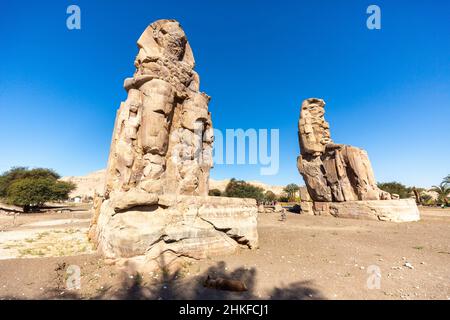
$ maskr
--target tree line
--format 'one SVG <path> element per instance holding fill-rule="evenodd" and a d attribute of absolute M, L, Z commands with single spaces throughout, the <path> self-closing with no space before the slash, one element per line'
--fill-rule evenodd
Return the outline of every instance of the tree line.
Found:
<path fill-rule="evenodd" d="M 392 194 L 397 194 L 401 199 L 408 198 L 415 196 L 418 203 L 425 205 L 434 205 L 449 206 L 450 202 L 450 175 L 447 175 L 442 181 L 439 185 L 434 185 L 429 189 L 412 187 L 408 187 L 398 182 L 392 182 L 378 183 L 378 186 L 381 190 L 386 191 Z M 433 192 L 437 195 L 434 197 L 429 192 Z"/>
<path fill-rule="evenodd" d="M 210 196 L 222 196 L 226 197 L 247 198 L 251 198 L 255 199 L 258 203 L 269 202 L 286 202 L 299 200 L 297 193 L 301 188 L 297 185 L 292 183 L 287 185 L 283 190 L 284 194 L 278 196 L 273 192 L 269 190 L 266 191 L 262 188 L 251 184 L 243 180 L 239 180 L 232 178 L 227 185 L 224 191 L 217 189 L 212 189 L 208 192 Z"/>
<path fill-rule="evenodd" d="M 42 168 L 30 169 L 26 167 L 14 167 L 0 175 L 0 202 L 2 202 L 22 207 L 25 213 L 41 207 L 47 202 L 55 202 L 67 200 L 70 192 L 77 188 L 73 183 L 60 181 L 61 176 L 52 169 Z M 212 189 L 208 192 L 210 196 L 219 196 L 243 198 L 254 198 L 258 203 L 269 202 L 292 202 L 301 200 L 298 194 L 300 187 L 296 184 L 292 183 L 287 185 L 283 190 L 284 194 L 278 196 L 270 190 L 266 191 L 262 188 L 251 184 L 243 180 L 239 180 L 232 178 L 227 185 L 224 191 L 217 189 Z M 434 186 L 428 190 L 422 188 L 408 187 L 398 182 L 386 182 L 377 184 L 379 188 L 392 194 L 398 194 L 400 198 L 409 198 L 415 195 L 419 203 L 427 205 L 434 205 L 449 206 L 450 199 L 450 174 L 438 185 Z M 437 194 L 435 198 L 425 191 L 431 191 Z"/>
<path fill-rule="evenodd" d="M 283 194 L 278 196 L 271 191 L 266 191 L 262 188 L 251 184 L 245 181 L 233 178 L 229 182 L 223 192 L 218 189 L 212 189 L 209 193 L 210 196 L 219 196 L 243 198 L 251 198 L 256 199 L 258 203 L 279 201 L 280 202 L 297 202 L 301 200 L 298 194 L 300 187 L 293 183 L 287 185 L 283 190 Z M 378 183 L 378 187 L 382 190 L 392 194 L 396 194 L 402 199 L 410 198 L 416 196 L 416 200 L 421 204 L 426 205 L 433 205 L 450 206 L 450 174 L 438 185 L 434 186 L 430 189 L 412 187 L 408 187 L 399 182 L 388 182 Z M 434 197 L 428 193 L 433 191 L 438 196 Z"/>

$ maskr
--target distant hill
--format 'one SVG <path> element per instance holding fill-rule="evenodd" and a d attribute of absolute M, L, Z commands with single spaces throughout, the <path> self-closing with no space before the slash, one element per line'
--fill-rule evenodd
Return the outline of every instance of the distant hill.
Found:
<path fill-rule="evenodd" d="M 102 169 L 91 173 L 84 176 L 70 176 L 61 178 L 62 181 L 69 181 L 74 183 L 77 187 L 70 195 L 71 198 L 79 197 L 84 198 L 92 197 L 95 192 L 99 194 L 103 194 L 105 181 L 105 176 L 106 170 Z M 266 191 L 270 190 L 277 195 L 282 195 L 284 186 L 274 186 L 268 185 L 259 181 L 246 181 L 251 184 L 262 188 Z M 224 191 L 230 179 L 224 180 L 218 180 L 210 179 L 210 189 L 218 189 Z"/>
<path fill-rule="evenodd" d="M 94 193 L 103 194 L 104 190 L 105 178 L 106 169 L 102 169 L 91 173 L 85 176 L 70 176 L 61 178 L 62 181 L 66 181 L 73 182 L 77 186 L 75 190 L 70 193 L 70 198 L 80 197 L 83 198 L 93 197 Z"/>

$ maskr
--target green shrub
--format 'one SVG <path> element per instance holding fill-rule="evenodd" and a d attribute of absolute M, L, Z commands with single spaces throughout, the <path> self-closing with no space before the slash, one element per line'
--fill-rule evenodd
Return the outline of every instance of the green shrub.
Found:
<path fill-rule="evenodd" d="M 262 202 L 264 200 L 264 196 L 263 189 L 259 187 L 250 184 L 244 181 L 233 178 L 228 184 L 225 190 L 225 196 L 229 197 L 246 198 L 251 198 L 255 199 L 259 202 Z"/>
<path fill-rule="evenodd" d="M 60 177 L 56 172 L 50 169 L 39 168 L 30 170 L 23 167 L 16 167 L 0 175 L 0 197 L 5 199 L 7 203 L 23 207 L 25 212 L 34 207 L 40 208 L 45 202 L 52 201 L 59 201 L 66 200 L 69 194 L 75 187 L 74 183 L 58 181 Z"/>
<path fill-rule="evenodd" d="M 212 189 L 210 190 L 209 191 L 209 196 L 221 196 L 222 194 L 222 192 L 218 189 Z"/>
<path fill-rule="evenodd" d="M 399 195 L 401 199 L 409 198 L 411 196 L 412 188 L 407 187 L 404 185 L 398 182 L 387 182 L 383 183 L 379 183 L 377 184 L 380 189 L 384 191 L 388 192 L 392 194 L 397 194 Z"/>

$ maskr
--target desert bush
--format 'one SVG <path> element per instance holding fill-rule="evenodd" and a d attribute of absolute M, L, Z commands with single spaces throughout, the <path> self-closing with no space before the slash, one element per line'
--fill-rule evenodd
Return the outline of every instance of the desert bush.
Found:
<path fill-rule="evenodd" d="M 225 190 L 225 196 L 229 197 L 246 198 L 251 198 L 255 199 L 259 202 L 262 202 L 264 200 L 264 196 L 263 189 L 259 187 L 250 184 L 242 180 L 237 180 L 234 178 L 229 181 L 229 182 Z"/>
<path fill-rule="evenodd" d="M 209 191 L 209 196 L 221 196 L 222 194 L 222 192 L 218 189 L 212 189 L 210 190 Z"/>
<path fill-rule="evenodd" d="M 281 202 L 289 202 L 289 197 L 286 195 L 281 195 L 278 197 L 278 201 Z"/>
<path fill-rule="evenodd" d="M 379 183 L 377 184 L 380 189 L 384 191 L 388 192 L 392 194 L 397 194 L 403 199 L 408 198 L 411 196 L 412 188 L 407 187 L 404 185 L 398 182 L 393 181 L 395 182 L 391 182 Z"/>

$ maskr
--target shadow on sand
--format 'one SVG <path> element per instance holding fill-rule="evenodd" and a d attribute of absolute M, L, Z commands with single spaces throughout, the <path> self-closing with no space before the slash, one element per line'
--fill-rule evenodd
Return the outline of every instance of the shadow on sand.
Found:
<path fill-rule="evenodd" d="M 146 283 L 141 275 L 137 273 L 132 277 L 124 273 L 120 285 L 105 287 L 92 296 L 81 295 L 74 291 L 66 291 L 61 297 L 61 289 L 54 289 L 46 291 L 42 298 L 47 299 L 106 299 L 129 300 L 218 300 L 238 300 L 261 299 L 266 297 L 275 300 L 300 300 L 325 299 L 325 297 L 316 289 L 311 281 L 305 281 L 295 282 L 283 287 L 276 287 L 263 296 L 255 292 L 256 276 L 256 269 L 238 268 L 232 271 L 228 271 L 225 262 L 220 262 L 215 265 L 210 267 L 202 274 L 187 278 L 182 276 L 182 271 L 179 270 L 173 273 L 163 271 L 161 279 L 156 283 Z M 214 289 L 204 287 L 204 282 L 207 276 L 237 280 L 245 283 L 248 290 L 243 292 L 237 292 Z"/>

